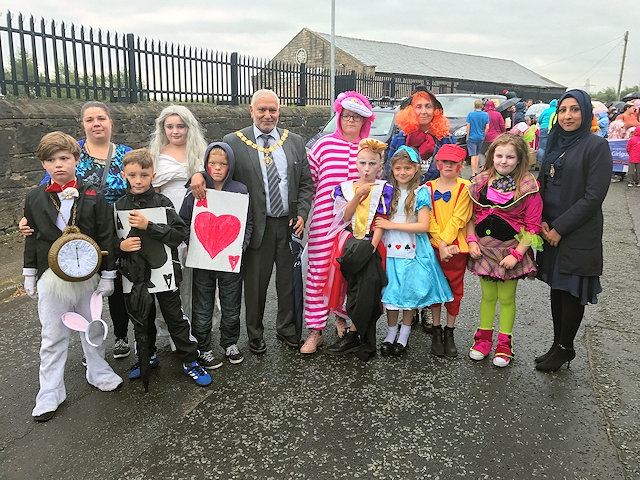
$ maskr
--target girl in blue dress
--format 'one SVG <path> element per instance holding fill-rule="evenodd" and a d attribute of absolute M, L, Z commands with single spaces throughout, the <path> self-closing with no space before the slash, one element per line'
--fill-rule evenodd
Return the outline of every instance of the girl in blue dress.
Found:
<path fill-rule="evenodd" d="M 388 332 L 380 348 L 380 354 L 402 356 L 406 351 L 413 318 L 413 310 L 434 304 L 451 301 L 453 296 L 446 279 L 435 256 L 427 234 L 429 224 L 431 205 L 431 193 L 427 186 L 419 186 L 421 173 L 418 153 L 412 148 L 402 145 L 391 158 L 389 182 L 395 187 L 388 219 L 377 217 L 375 226 L 384 229 L 383 240 L 387 253 L 386 269 L 388 284 L 383 291 L 382 301 L 387 312 Z M 402 311 L 402 325 L 398 334 L 398 319 Z"/>

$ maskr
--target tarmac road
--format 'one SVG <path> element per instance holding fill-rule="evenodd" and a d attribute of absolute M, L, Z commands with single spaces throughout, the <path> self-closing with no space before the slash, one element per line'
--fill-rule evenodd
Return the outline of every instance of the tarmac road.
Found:
<path fill-rule="evenodd" d="M 576 343 L 577 356 L 569 368 L 548 375 L 534 370 L 533 357 L 547 349 L 551 339 L 548 288 L 540 281 L 522 281 L 518 290 L 518 309 L 514 335 L 515 359 L 509 367 L 499 370 L 487 360 L 475 363 L 466 356 L 478 321 L 479 287 L 476 277 L 468 275 L 456 337 L 460 355 L 454 359 L 438 359 L 429 354 L 430 338 L 417 326 L 411 334 L 409 350 L 403 359 L 377 357 L 366 365 L 352 356 L 333 358 L 322 352 L 306 358 L 275 340 L 273 300 L 267 306 L 267 355 L 253 356 L 248 350 L 244 331 L 240 341 L 246 361 L 212 371 L 213 386 L 199 389 L 180 371 L 179 360 L 167 349 L 160 351 L 160 367 L 152 372 L 150 393 L 144 394 L 141 384 L 125 379 L 133 358 L 109 361 L 125 380 L 122 390 L 103 394 L 85 382 L 79 340 L 73 336 L 66 373 L 67 399 L 51 422 L 37 425 L 30 416 L 37 391 L 39 332 L 35 302 L 23 296 L 6 299 L 0 306 L 0 478 L 131 479 L 165 478 L 224 479 L 450 479 L 454 478 L 493 479 L 640 479 L 640 370 L 638 363 L 640 324 L 635 302 L 640 282 L 637 227 L 640 219 L 640 188 L 628 189 L 625 183 L 613 183 L 605 204 L 605 272 L 602 279 L 604 290 L 597 305 L 588 307 Z M 5 278 L 16 278 L 16 255 L 5 245 L 0 253 Z M 381 342 L 386 322 L 383 316 L 378 322 L 378 337 Z M 336 339 L 334 328 L 327 329 L 326 340 L 330 344 Z"/>

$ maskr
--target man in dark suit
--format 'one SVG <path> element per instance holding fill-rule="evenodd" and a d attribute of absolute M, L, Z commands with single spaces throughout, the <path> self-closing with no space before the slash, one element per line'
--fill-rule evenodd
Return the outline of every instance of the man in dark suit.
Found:
<path fill-rule="evenodd" d="M 276 268 L 276 289 L 278 300 L 278 310 L 276 320 L 276 337 L 297 350 L 301 344 L 299 335 L 295 331 L 293 312 L 293 259 L 289 246 L 291 232 L 302 234 L 310 208 L 313 191 L 313 186 L 303 139 L 298 135 L 277 127 L 280 108 L 278 96 L 272 90 L 258 90 L 253 94 L 250 109 L 253 125 L 226 135 L 222 140 L 231 146 L 236 160 L 233 179 L 244 183 L 248 187 L 254 224 L 249 247 L 244 254 L 243 263 L 246 322 L 250 350 L 255 354 L 266 353 L 263 320 L 267 290 L 275 262 Z M 192 179 L 191 185 L 195 198 L 204 197 L 204 178 L 197 173 Z"/>

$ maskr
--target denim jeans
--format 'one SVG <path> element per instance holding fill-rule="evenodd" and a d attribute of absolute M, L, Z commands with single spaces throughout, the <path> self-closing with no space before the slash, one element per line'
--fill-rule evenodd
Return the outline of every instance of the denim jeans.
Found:
<path fill-rule="evenodd" d="M 216 281 L 218 286 L 220 303 L 222 313 L 220 323 L 220 344 L 224 350 L 233 344 L 237 344 L 240 332 L 240 308 L 242 289 L 242 278 L 240 273 L 223 272 L 198 269 L 193 268 L 192 314 L 192 330 L 198 342 L 198 347 L 201 352 L 211 350 L 211 341 L 212 319 L 214 309 Z"/>

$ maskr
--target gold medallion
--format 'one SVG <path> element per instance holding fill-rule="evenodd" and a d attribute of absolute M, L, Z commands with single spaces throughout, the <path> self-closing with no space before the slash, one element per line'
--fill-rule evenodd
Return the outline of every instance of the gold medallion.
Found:
<path fill-rule="evenodd" d="M 266 148 L 258 145 L 250 140 L 241 132 L 237 130 L 236 134 L 245 144 L 259 151 L 264 153 L 263 161 L 267 167 L 273 163 L 273 159 L 270 154 L 275 150 L 282 147 L 288 136 L 289 132 L 286 128 L 282 134 L 278 142 L 276 142 L 273 146 Z"/>
<path fill-rule="evenodd" d="M 550 177 L 552 177 L 553 178 L 555 174 L 555 169 L 553 163 L 550 168 Z"/>

